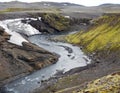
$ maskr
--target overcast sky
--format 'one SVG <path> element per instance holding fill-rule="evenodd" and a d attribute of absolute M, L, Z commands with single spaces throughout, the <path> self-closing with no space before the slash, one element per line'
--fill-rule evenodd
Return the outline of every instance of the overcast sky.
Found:
<path fill-rule="evenodd" d="M 114 3 L 114 4 L 120 4 L 120 0 L 17 0 L 17 1 L 22 1 L 22 2 L 40 2 L 40 1 L 52 1 L 52 2 L 71 2 L 71 3 L 81 4 L 81 5 L 85 5 L 85 6 L 96 6 L 96 5 L 104 4 L 104 3 Z M 0 2 L 9 2 L 9 1 L 13 1 L 13 0 L 0 0 Z M 15 0 L 14 0 L 15 1 Z"/>

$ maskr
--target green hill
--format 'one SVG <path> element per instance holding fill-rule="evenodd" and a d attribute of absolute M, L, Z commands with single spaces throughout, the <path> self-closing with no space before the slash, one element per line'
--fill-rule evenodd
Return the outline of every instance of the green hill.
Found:
<path fill-rule="evenodd" d="M 48 85 L 47 88 L 43 89 L 39 90 L 41 89 L 35 90 L 35 92 L 33 93 L 120 93 L 120 14 L 104 14 L 104 15 L 97 19 L 91 21 L 91 26 L 85 31 L 81 31 L 77 33 L 68 35 L 66 38 L 67 41 L 76 45 L 76 44 L 83 48 L 83 51 L 89 54 L 90 54 L 91 62 L 91 64 L 87 66 L 86 67 L 86 68 L 81 70 L 81 68 L 74 69 L 69 72 L 75 72 L 72 74 L 69 73 L 67 76 L 64 76 L 53 83 L 55 84 Z"/>
<path fill-rule="evenodd" d="M 85 51 L 90 53 L 93 52 L 97 51 L 110 50 L 120 50 L 120 14 L 106 14 L 99 18 L 93 21 L 92 22 L 92 26 L 87 30 L 89 31 L 81 31 L 78 33 L 67 36 L 67 38 L 66 38 L 68 42 L 75 44 L 77 44 L 81 46 L 85 49 Z"/>
<path fill-rule="evenodd" d="M 113 73 L 115 74 L 108 75 L 103 77 L 90 82 L 88 84 L 84 85 L 84 88 L 82 88 L 78 91 L 77 92 L 75 91 L 72 93 L 119 93 L 120 91 L 120 85 L 119 87 L 120 81 L 120 73 Z"/>

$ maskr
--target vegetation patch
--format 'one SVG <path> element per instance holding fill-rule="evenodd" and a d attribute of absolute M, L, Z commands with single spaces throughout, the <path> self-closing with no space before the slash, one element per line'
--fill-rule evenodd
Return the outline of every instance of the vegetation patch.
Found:
<path fill-rule="evenodd" d="M 79 92 L 75 92 L 75 91 L 72 93 L 119 93 L 120 91 L 120 73 L 116 73 L 114 74 L 108 75 L 101 78 L 88 83 L 85 87 L 84 85 L 84 88 L 79 90 Z"/>
<path fill-rule="evenodd" d="M 68 29 L 68 28 L 70 25 L 70 19 L 66 18 L 63 16 L 62 16 L 59 14 L 45 13 L 42 17 L 42 21 L 44 22 L 53 28 L 54 28 L 59 31 L 63 31 L 67 29 Z"/>
<path fill-rule="evenodd" d="M 51 12 L 55 13 L 60 12 L 60 10 L 56 8 L 39 8 L 41 9 L 33 8 L 19 8 L 15 7 L 17 8 L 7 8 L 3 10 L 0 10 L 0 13 L 12 12 L 16 12 L 27 11 L 34 11 L 47 12 L 47 13 Z"/>
<path fill-rule="evenodd" d="M 86 52 L 90 52 L 90 53 L 92 52 L 106 50 L 119 50 L 120 48 L 120 15 L 118 14 L 108 14 L 110 15 L 105 15 L 92 22 L 93 24 L 93 26 L 86 32 L 82 31 L 78 33 L 73 34 L 66 37 L 66 40 L 71 43 L 77 44 L 84 47 L 84 48 Z"/>

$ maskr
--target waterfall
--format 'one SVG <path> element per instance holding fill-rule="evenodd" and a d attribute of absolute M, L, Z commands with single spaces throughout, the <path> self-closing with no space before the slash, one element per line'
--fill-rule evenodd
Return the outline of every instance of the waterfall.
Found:
<path fill-rule="evenodd" d="M 23 42 L 29 42 L 20 34 L 23 34 L 29 36 L 37 34 L 40 34 L 40 32 L 27 23 L 26 24 L 21 22 L 21 20 L 24 18 L 20 18 L 18 19 L 12 19 L 0 21 L 0 26 L 2 26 L 5 30 L 5 31 L 11 35 L 11 37 L 9 41 L 9 42 L 13 43 L 17 45 L 20 45 L 21 47 L 22 43 Z M 32 19 L 36 20 L 33 18 L 32 18 Z"/>

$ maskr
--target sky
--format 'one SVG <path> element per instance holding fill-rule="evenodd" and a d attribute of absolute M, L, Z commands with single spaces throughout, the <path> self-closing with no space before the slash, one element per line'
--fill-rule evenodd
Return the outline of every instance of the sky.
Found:
<path fill-rule="evenodd" d="M 22 1 L 22 2 L 41 2 L 41 1 L 51 1 L 51 2 L 70 2 L 70 3 L 80 4 L 80 5 L 85 5 L 85 6 L 97 6 L 97 5 L 104 4 L 104 3 L 114 3 L 114 4 L 120 4 L 120 0 L 16 0 L 16 1 Z M 0 0 L 0 2 L 9 2 L 9 1 L 13 1 L 13 0 Z M 14 0 L 15 1 L 15 0 Z"/>

